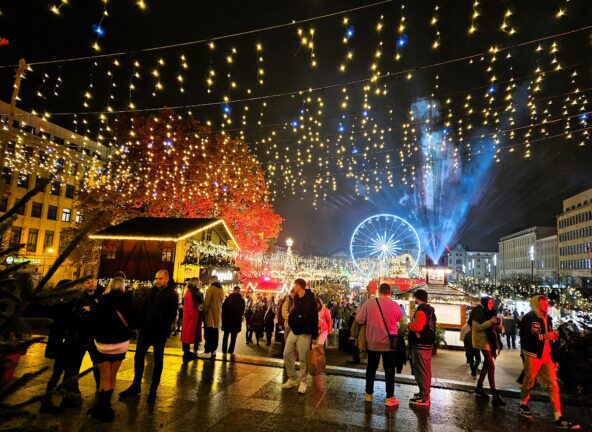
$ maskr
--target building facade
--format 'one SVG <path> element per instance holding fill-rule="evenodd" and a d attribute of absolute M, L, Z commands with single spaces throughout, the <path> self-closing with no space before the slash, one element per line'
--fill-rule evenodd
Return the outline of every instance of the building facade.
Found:
<path fill-rule="evenodd" d="M 498 272 L 500 280 L 517 279 L 533 279 L 540 276 L 537 270 L 541 265 L 540 261 L 537 262 L 538 257 L 541 252 L 537 253 L 537 240 L 547 239 L 540 243 L 540 247 L 544 247 L 546 251 L 552 241 L 547 238 L 557 235 L 557 231 L 555 227 L 531 227 L 501 238 L 499 242 L 499 255 Z M 544 252 L 548 259 L 548 252 Z"/>
<path fill-rule="evenodd" d="M 561 275 L 570 278 L 579 279 L 583 278 L 587 279 L 592 278 L 591 260 L 592 236 L 592 188 L 581 193 L 566 199 L 563 202 L 563 211 L 557 219 L 559 262 L 559 271 Z"/>
<path fill-rule="evenodd" d="M 49 269 L 66 246 L 62 233 L 63 229 L 71 227 L 82 221 L 82 214 L 77 210 L 75 202 L 76 191 L 83 179 L 95 176 L 108 155 L 108 148 L 91 140 L 30 113 L 17 109 L 12 126 L 7 124 L 9 107 L 7 103 L 0 101 L 0 144 L 5 154 L 5 161 L 2 174 L 7 187 L 0 199 L 0 215 L 11 208 L 29 191 L 33 189 L 44 179 L 51 181 L 42 191 L 34 196 L 18 213 L 9 231 L 3 239 L 3 247 L 25 244 L 19 251 L 7 259 L 8 263 L 29 261 L 29 268 L 36 278 L 43 276 Z M 65 265 L 52 277 L 52 282 L 78 277 L 76 270 Z"/>
<path fill-rule="evenodd" d="M 448 258 L 448 266 L 450 269 L 450 279 L 453 280 L 459 275 L 464 275 L 473 277 L 484 280 L 493 280 L 495 276 L 495 258 L 496 252 L 484 251 L 470 251 L 460 244 L 457 244 L 450 250 Z"/>
<path fill-rule="evenodd" d="M 539 278 L 554 284 L 558 280 L 559 276 L 558 246 L 557 235 L 553 235 L 551 236 L 537 239 L 535 245 L 535 275 Z"/>

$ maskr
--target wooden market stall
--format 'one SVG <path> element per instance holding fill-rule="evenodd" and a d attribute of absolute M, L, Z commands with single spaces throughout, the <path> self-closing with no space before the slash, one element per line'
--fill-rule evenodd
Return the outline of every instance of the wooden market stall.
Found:
<path fill-rule="evenodd" d="M 152 281 L 157 270 L 166 269 L 178 283 L 190 277 L 202 277 L 203 280 L 214 273 L 233 280 L 234 263 L 233 253 L 239 248 L 230 230 L 223 219 L 137 217 L 105 229 L 89 237 L 101 241 L 101 256 L 99 268 L 99 278 L 110 278 L 118 271 L 123 271 L 129 280 Z"/>

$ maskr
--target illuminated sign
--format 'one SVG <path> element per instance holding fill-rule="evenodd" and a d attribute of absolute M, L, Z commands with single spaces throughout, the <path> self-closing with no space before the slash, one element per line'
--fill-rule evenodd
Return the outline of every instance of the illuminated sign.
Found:
<path fill-rule="evenodd" d="M 41 264 L 41 260 L 39 259 L 31 259 L 24 257 L 18 257 L 8 256 L 5 260 L 7 264 L 11 265 L 12 264 L 17 264 L 27 262 L 30 264 Z"/>
<path fill-rule="evenodd" d="M 225 271 L 213 270 L 212 272 L 212 276 L 217 276 L 220 282 L 221 281 L 230 281 L 234 280 L 234 275 L 232 271 Z"/>

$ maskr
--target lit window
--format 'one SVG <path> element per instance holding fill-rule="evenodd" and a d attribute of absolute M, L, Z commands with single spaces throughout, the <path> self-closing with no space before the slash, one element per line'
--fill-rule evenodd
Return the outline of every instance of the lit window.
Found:
<path fill-rule="evenodd" d="M 161 261 L 164 262 L 171 262 L 172 260 L 172 249 L 170 248 L 163 248 L 162 250 L 161 257 Z"/>
<path fill-rule="evenodd" d="M 61 221 L 64 222 L 70 222 L 71 218 L 71 210 L 67 208 L 64 208 L 62 212 L 62 216 Z"/>

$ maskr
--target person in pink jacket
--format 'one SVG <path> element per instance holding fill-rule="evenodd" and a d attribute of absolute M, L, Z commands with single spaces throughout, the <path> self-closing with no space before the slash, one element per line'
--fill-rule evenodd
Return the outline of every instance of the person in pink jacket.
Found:
<path fill-rule="evenodd" d="M 319 317 L 319 330 L 318 345 L 324 345 L 329 333 L 332 328 L 332 323 L 330 311 L 325 307 L 321 299 L 317 297 L 316 300 L 318 309 Z"/>
<path fill-rule="evenodd" d="M 403 316 L 399 305 L 390 299 L 391 289 L 387 283 L 380 284 L 378 298 L 370 298 L 361 306 L 356 316 L 356 321 L 361 325 L 366 325 L 367 356 L 368 360 L 366 375 L 366 389 L 365 402 L 372 402 L 373 398 L 374 383 L 381 356 L 385 375 L 386 391 L 385 406 L 396 407 L 399 403 L 394 394 L 395 386 L 396 352 L 391 348 L 389 335 L 398 335 L 398 323 Z"/>

